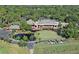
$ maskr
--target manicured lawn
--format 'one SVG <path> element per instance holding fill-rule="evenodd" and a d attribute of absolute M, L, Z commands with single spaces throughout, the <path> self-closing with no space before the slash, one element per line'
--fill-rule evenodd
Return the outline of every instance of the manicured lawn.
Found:
<path fill-rule="evenodd" d="M 69 54 L 74 53 L 79 53 L 79 40 L 75 41 L 77 40 L 72 40 L 74 41 L 70 41 L 63 44 L 50 45 L 46 44 L 40 44 L 40 43 L 35 46 L 35 48 L 34 53 L 39 54 L 59 54 L 63 53 L 61 54 L 65 53 Z"/>
<path fill-rule="evenodd" d="M 28 53 L 28 50 L 25 48 L 19 47 L 19 46 L 15 44 L 11 44 L 6 42 L 2 40 L 0 40 L 0 54 L 24 54 Z"/>
<path fill-rule="evenodd" d="M 62 37 L 58 35 L 57 34 L 56 32 L 49 30 L 43 30 L 41 31 L 37 31 L 35 34 L 36 38 L 38 39 L 39 38 L 43 40 L 44 40 L 47 39 L 45 40 L 52 39 L 61 39 Z"/>

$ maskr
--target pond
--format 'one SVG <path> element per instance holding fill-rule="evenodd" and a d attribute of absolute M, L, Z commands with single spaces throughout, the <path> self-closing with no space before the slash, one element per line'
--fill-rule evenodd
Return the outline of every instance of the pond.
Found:
<path fill-rule="evenodd" d="M 28 34 L 26 33 L 27 34 L 23 33 L 18 33 L 20 34 L 15 34 L 14 36 L 15 38 L 20 37 L 22 39 L 24 38 L 22 37 L 27 37 L 30 41 L 34 41 L 35 39 L 35 37 L 33 33 Z"/>

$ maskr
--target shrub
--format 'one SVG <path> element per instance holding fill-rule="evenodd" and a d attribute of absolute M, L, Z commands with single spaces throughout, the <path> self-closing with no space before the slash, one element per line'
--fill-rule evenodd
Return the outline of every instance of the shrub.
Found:
<path fill-rule="evenodd" d="M 27 42 L 22 40 L 20 40 L 19 44 L 18 42 L 19 46 L 21 46 L 23 47 L 27 45 Z"/>
<path fill-rule="evenodd" d="M 28 37 L 26 36 L 24 36 L 23 39 L 24 41 L 28 41 Z"/>
<path fill-rule="evenodd" d="M 16 39 L 17 40 L 21 40 L 21 37 L 17 36 Z"/>

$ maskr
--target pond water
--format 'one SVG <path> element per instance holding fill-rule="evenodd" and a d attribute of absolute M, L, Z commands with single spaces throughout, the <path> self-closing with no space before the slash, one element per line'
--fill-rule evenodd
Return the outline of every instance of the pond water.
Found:
<path fill-rule="evenodd" d="M 27 37 L 30 41 L 34 41 L 35 39 L 35 38 L 34 34 L 17 34 L 16 33 L 15 38 L 19 36 L 19 37 L 23 38 L 24 36 L 28 36 Z"/>

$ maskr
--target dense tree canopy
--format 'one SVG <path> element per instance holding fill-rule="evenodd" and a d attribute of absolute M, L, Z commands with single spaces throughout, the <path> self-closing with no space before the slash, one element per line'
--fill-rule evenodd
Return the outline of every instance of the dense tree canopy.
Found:
<path fill-rule="evenodd" d="M 54 6 L 56 5 L 50 6 L 25 6 L 19 5 L 21 6 L 16 6 L 10 5 L 12 6 L 8 5 L 10 6 L 4 5 L 6 6 L 0 6 L 0 27 L 3 27 L 9 24 L 9 23 L 16 22 L 20 22 L 21 24 L 21 28 L 25 30 L 29 30 L 30 28 L 30 27 L 26 22 L 26 20 L 31 19 L 35 21 L 39 19 L 37 18 L 44 17 L 51 18 L 52 19 L 56 19 L 60 21 L 67 22 L 69 23 L 69 26 L 67 28 L 63 28 L 64 34 L 64 36 L 70 37 L 74 37 L 72 36 L 77 35 L 75 34 L 78 28 L 76 27 L 76 23 L 79 22 L 79 6 L 70 6 L 72 5 L 68 6 L 62 5 L 58 5 Z"/>
<path fill-rule="evenodd" d="M 61 26 L 58 30 L 58 34 L 64 37 L 69 38 L 78 38 L 79 32 L 78 34 L 79 29 L 78 26 L 77 26 L 75 21 L 71 21 L 67 23 L 70 23 L 65 27 L 61 28 Z"/>
<path fill-rule="evenodd" d="M 39 17 L 44 17 L 53 18 L 57 18 L 62 21 L 64 21 L 64 19 L 69 17 L 70 15 L 70 17 L 73 16 L 77 18 L 79 18 L 79 6 L 63 6 L 59 5 L 61 6 L 0 6 L 0 19 L 3 23 L 3 20 L 5 24 L 6 23 L 12 22 L 15 21 L 13 22 L 21 20 L 26 20 L 30 19 L 30 18 L 34 20 L 38 20 Z"/>

